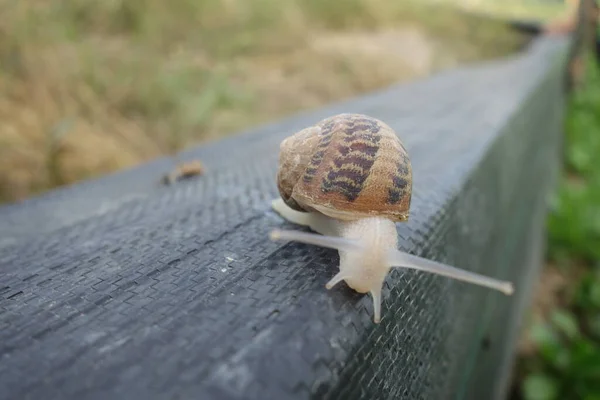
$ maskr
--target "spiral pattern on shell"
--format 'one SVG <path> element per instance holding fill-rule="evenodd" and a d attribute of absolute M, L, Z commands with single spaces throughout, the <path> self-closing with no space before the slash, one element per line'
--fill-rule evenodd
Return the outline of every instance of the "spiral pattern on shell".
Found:
<path fill-rule="evenodd" d="M 330 117 L 285 139 L 280 146 L 279 168 L 277 174 L 277 185 L 281 196 L 288 206 L 299 211 L 318 211 L 335 218 L 348 220 L 372 216 L 383 216 L 396 221 L 407 221 L 409 214 L 412 186 L 412 168 L 406 149 L 392 128 L 380 120 L 361 114 L 352 114 L 346 113 Z"/>

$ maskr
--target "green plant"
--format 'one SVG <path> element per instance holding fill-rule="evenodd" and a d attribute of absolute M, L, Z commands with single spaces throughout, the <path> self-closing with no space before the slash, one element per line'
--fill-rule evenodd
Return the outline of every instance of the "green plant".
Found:
<path fill-rule="evenodd" d="M 580 399 L 600 399 L 600 349 L 598 332 L 598 306 L 591 309 L 560 308 L 553 311 L 548 321 L 535 324 L 531 331 L 531 336 L 538 350 L 536 357 L 529 361 L 531 371 L 525 378 L 522 385 L 524 399 L 529 400 Z M 588 324 L 596 320 L 594 328 L 590 330 L 593 325 Z M 595 276 L 595 285 L 600 284 Z"/>
<path fill-rule="evenodd" d="M 549 316 L 531 327 L 528 334 L 536 349 L 533 355 L 521 361 L 520 367 L 523 379 L 520 384 L 520 393 L 525 400 L 541 400 L 568 399 L 600 400 L 600 162 L 597 157 L 600 152 L 600 72 L 594 60 L 587 58 L 587 84 L 570 99 L 566 123 L 565 166 L 560 186 L 553 200 L 553 207 L 548 219 L 549 248 L 548 259 L 568 273 L 573 279 L 563 304 L 554 309 Z"/>
<path fill-rule="evenodd" d="M 582 90 L 575 93 L 570 102 L 566 123 L 566 127 L 565 172 L 560 186 L 554 199 L 553 210 L 549 217 L 548 224 L 550 244 L 550 257 L 554 262 L 570 258 L 582 259 L 589 264 L 600 259 L 600 222 L 600 164 L 597 159 L 600 152 L 600 72 L 592 59 L 586 59 L 588 73 L 586 85 Z"/>

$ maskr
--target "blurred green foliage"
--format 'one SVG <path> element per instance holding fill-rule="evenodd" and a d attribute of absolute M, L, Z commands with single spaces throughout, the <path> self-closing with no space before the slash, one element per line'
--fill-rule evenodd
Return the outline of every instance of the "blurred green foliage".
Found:
<path fill-rule="evenodd" d="M 587 79 L 584 87 L 573 94 L 569 105 L 566 123 L 565 168 L 548 220 L 549 240 L 549 260 L 576 279 L 570 285 L 572 289 L 559 307 L 552 311 L 549 317 L 533 326 L 529 333 L 537 351 L 535 355 L 524 360 L 525 377 L 521 385 L 521 394 L 525 400 L 566 400 L 570 399 L 593 400 L 600 399 L 600 161 L 597 157 L 600 153 L 600 72 L 594 60 L 587 59 Z"/>
<path fill-rule="evenodd" d="M 594 61 L 588 59 L 588 79 L 584 88 L 573 95 L 568 112 L 566 126 L 565 172 L 553 204 L 553 209 L 548 222 L 550 241 L 550 257 L 556 261 L 571 258 L 576 258 L 589 263 L 600 261 L 600 161 L 598 157 L 600 150 L 600 75 Z"/>

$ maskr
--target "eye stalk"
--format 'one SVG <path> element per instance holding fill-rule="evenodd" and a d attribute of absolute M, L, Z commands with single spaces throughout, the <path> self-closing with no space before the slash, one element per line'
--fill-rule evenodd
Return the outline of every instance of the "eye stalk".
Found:
<path fill-rule="evenodd" d="M 340 251 L 360 250 L 364 248 L 359 241 L 340 237 L 329 236 L 292 230 L 285 230 L 275 229 L 270 232 L 270 239 L 274 241 L 292 241 L 334 249 Z"/>
<path fill-rule="evenodd" d="M 445 276 L 454 279 L 490 288 L 501 292 L 506 295 L 512 295 L 514 292 L 514 287 L 512 283 L 507 281 L 503 281 L 493 278 L 464 270 L 420 257 L 412 255 L 408 253 L 397 250 L 389 250 L 389 261 L 391 266 L 397 268 L 405 268 L 423 271 Z"/>

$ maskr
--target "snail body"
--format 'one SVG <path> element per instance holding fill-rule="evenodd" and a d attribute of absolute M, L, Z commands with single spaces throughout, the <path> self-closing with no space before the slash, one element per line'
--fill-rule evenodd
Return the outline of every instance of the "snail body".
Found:
<path fill-rule="evenodd" d="M 406 149 L 392 128 L 380 120 L 361 114 L 338 114 L 300 131 L 283 140 L 280 146 L 279 165 L 277 173 L 277 185 L 280 197 L 272 202 L 272 207 L 281 217 L 294 224 L 308 227 L 316 233 L 287 230 L 275 230 L 271 232 L 271 240 L 288 240 L 337 249 L 340 257 L 339 271 L 325 286 L 330 289 L 343 280 L 358 293 L 370 293 L 373 301 L 375 324 L 381 320 L 381 291 L 384 280 L 391 268 L 398 267 L 417 269 L 492 288 L 509 295 L 513 292 L 512 284 L 408 254 L 397 249 L 398 245 L 396 223 L 408 221 L 412 191 L 412 168 Z"/>

